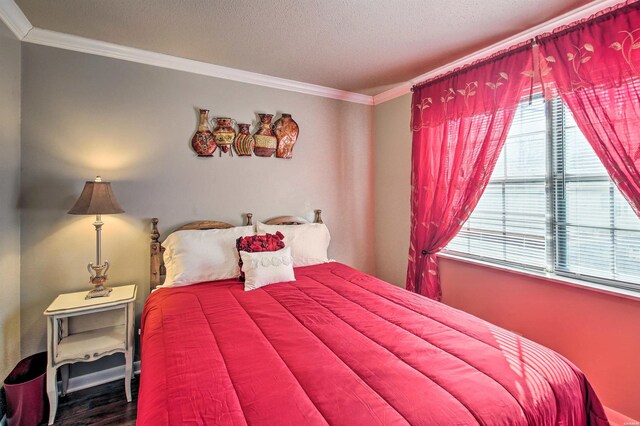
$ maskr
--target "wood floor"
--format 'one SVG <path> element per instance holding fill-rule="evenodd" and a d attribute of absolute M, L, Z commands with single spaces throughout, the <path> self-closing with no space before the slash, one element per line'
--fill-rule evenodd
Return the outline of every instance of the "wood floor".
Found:
<path fill-rule="evenodd" d="M 54 425 L 84 425 L 135 425 L 136 421 L 139 377 L 135 376 L 132 382 L 132 402 L 127 404 L 124 386 L 124 379 L 69 394 L 64 397 L 60 397 L 56 419 Z"/>

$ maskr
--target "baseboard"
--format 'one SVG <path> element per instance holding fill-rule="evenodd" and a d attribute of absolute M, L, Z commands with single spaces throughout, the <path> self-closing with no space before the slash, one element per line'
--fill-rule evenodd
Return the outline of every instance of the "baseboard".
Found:
<path fill-rule="evenodd" d="M 67 392 L 70 393 L 96 386 L 125 378 L 125 369 L 123 365 L 75 377 L 70 377 Z M 133 363 L 134 374 L 140 374 L 140 360 Z M 58 382 L 61 389 L 60 382 Z"/>
<path fill-rule="evenodd" d="M 635 426 L 640 425 L 640 422 L 629 417 L 612 409 L 605 406 L 604 409 L 609 421 L 611 426 Z"/>

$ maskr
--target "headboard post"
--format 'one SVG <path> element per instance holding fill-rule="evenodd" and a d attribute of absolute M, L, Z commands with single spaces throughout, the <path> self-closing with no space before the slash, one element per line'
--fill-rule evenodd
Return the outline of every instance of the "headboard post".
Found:
<path fill-rule="evenodd" d="M 252 220 L 253 214 L 251 213 L 247 213 L 246 216 L 247 219 L 246 224 L 247 226 L 252 225 L 253 225 Z"/>
<path fill-rule="evenodd" d="M 314 223 L 318 223 L 322 224 L 323 222 L 322 218 L 321 217 L 322 210 L 316 208 L 315 213 Z"/>
<path fill-rule="evenodd" d="M 159 232 L 157 226 L 159 219 L 157 218 L 153 218 L 151 219 L 152 227 L 151 238 L 152 242 L 159 242 L 160 233 Z"/>
<path fill-rule="evenodd" d="M 150 268 L 150 286 L 151 291 L 161 284 L 161 279 L 162 253 L 164 249 L 159 242 L 160 234 L 157 227 L 158 221 L 157 217 L 151 219 L 152 226 L 150 251 L 151 255 Z"/>

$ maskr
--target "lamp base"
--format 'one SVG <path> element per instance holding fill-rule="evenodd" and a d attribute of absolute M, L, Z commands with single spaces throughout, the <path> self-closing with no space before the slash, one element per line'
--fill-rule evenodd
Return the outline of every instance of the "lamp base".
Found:
<path fill-rule="evenodd" d="M 89 299 L 93 298 L 109 296 L 112 289 L 105 286 L 107 279 L 106 273 L 110 265 L 108 261 L 105 261 L 104 264 L 100 264 L 94 265 L 93 263 L 89 263 L 87 266 L 88 271 L 91 273 L 90 282 L 94 285 L 94 289 L 89 292 L 84 299 Z"/>
<path fill-rule="evenodd" d="M 93 289 L 86 294 L 85 299 L 88 299 L 100 297 L 104 297 L 109 296 L 112 290 L 111 288 L 106 287 L 102 285 L 98 285 Z"/>

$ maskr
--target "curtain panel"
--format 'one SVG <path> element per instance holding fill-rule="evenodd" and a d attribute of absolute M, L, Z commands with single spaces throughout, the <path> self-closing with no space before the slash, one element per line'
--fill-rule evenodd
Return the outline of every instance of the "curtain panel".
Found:
<path fill-rule="evenodd" d="M 436 253 L 443 249 L 458 232 L 475 207 L 489 180 L 505 140 L 517 106 L 523 96 L 530 95 L 534 75 L 531 43 L 525 43 L 479 62 L 413 87 L 411 123 L 412 133 L 412 159 L 411 234 L 406 288 L 436 300 L 441 299 Z"/>
<path fill-rule="evenodd" d="M 607 10 L 583 21 L 538 38 L 540 73 L 546 98 L 559 96 L 572 112 L 579 127 L 616 185 L 635 211 L 640 217 L 640 2 L 635 1 Z"/>

